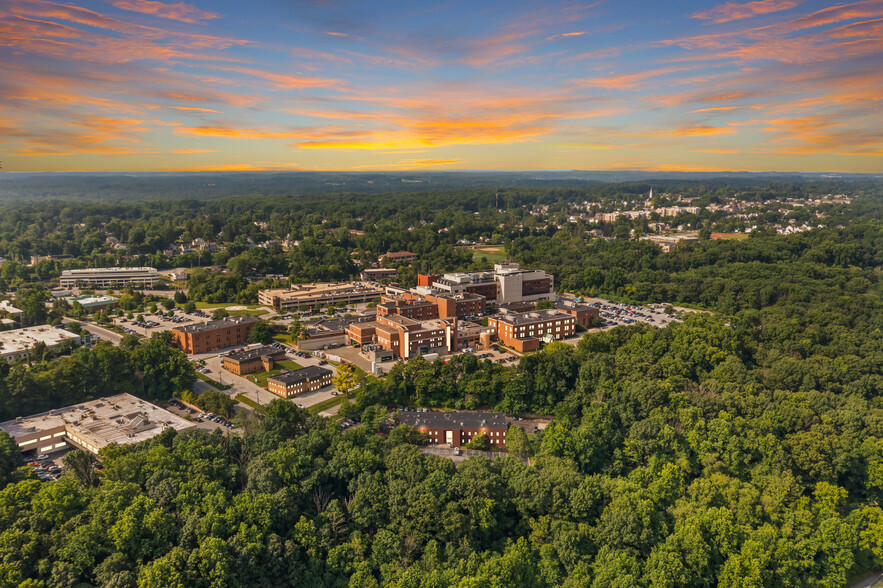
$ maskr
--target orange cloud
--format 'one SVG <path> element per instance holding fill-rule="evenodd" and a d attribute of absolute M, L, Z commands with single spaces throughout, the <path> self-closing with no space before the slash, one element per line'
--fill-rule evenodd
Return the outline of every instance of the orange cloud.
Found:
<path fill-rule="evenodd" d="M 587 33 L 584 31 L 575 31 L 577 32 L 572 32 L 553 35 L 545 38 L 548 40 L 554 40 L 559 38 L 563 38 L 581 36 Z"/>
<path fill-rule="evenodd" d="M 640 83 L 650 78 L 695 69 L 695 66 L 668 66 L 625 75 L 596 78 L 576 81 L 578 84 L 585 87 L 591 87 L 624 90 L 632 89 Z"/>
<path fill-rule="evenodd" d="M 209 149 L 179 149 L 175 150 L 171 150 L 170 153 L 173 154 L 193 154 L 208 153 L 212 153 L 217 152 L 217 150 Z"/>
<path fill-rule="evenodd" d="M 695 152 L 717 154 L 737 154 L 741 152 L 737 150 L 723 149 L 701 149 L 699 150 L 694 150 Z"/>
<path fill-rule="evenodd" d="M 730 2 L 715 7 L 709 10 L 693 14 L 691 18 L 711 21 L 716 24 L 753 17 L 753 16 L 788 10 L 797 6 L 802 2 L 794 0 L 760 0 L 743 4 Z"/>
<path fill-rule="evenodd" d="M 110 0 L 111 4 L 117 8 L 186 23 L 196 23 L 202 20 L 209 20 L 219 18 L 219 14 L 203 10 L 191 5 L 182 2 L 170 4 L 149 0 Z"/>

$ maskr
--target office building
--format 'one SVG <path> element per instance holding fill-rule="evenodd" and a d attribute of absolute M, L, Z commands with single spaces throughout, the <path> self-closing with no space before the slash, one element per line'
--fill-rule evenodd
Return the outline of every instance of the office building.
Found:
<path fill-rule="evenodd" d="M 442 412 L 422 410 L 403 410 L 399 414 L 399 422 L 410 426 L 428 435 L 431 443 L 451 445 L 455 448 L 470 442 L 477 434 L 484 433 L 490 444 L 496 448 L 505 448 L 506 437 L 508 428 L 505 415 L 497 412 Z"/>
<path fill-rule="evenodd" d="M 39 343 L 43 343 L 50 349 L 54 349 L 65 340 L 72 340 L 77 346 L 83 342 L 80 336 L 60 328 L 47 325 L 36 326 L 10 330 L 0 332 L 0 357 L 8 362 L 12 362 L 18 359 L 26 360 L 33 349 Z"/>
<path fill-rule="evenodd" d="M 172 332 L 176 344 L 187 354 L 205 353 L 216 350 L 231 347 L 245 343 L 252 328 L 259 320 L 250 316 L 236 316 L 207 322 L 175 327 Z"/>
<path fill-rule="evenodd" d="M 396 268 L 369 268 L 361 271 L 360 278 L 364 281 L 373 281 L 387 279 L 395 279 L 398 275 Z"/>
<path fill-rule="evenodd" d="M 227 354 L 222 358 L 222 364 L 223 368 L 230 372 L 240 376 L 265 371 L 271 371 L 274 367 L 274 363 L 285 358 L 285 350 L 267 346 L 260 346 L 260 347 Z"/>
<path fill-rule="evenodd" d="M 119 394 L 26 417 L 20 417 L 0 424 L 0 429 L 8 433 L 24 453 L 37 455 L 49 453 L 72 447 L 96 454 L 109 444 L 128 445 L 151 439 L 169 427 L 180 432 L 194 427 L 191 423 L 163 409 L 129 394 Z"/>
<path fill-rule="evenodd" d="M 268 378 L 267 382 L 269 391 L 283 398 L 290 398 L 304 393 L 316 391 L 331 384 L 333 374 L 331 370 L 316 366 L 310 366 L 301 369 L 289 371 Z"/>
<path fill-rule="evenodd" d="M 288 289 L 280 289 L 260 290 L 258 298 L 260 304 L 273 307 L 276 311 L 301 307 L 323 307 L 339 303 L 356 303 L 367 302 L 381 297 L 383 291 L 369 284 L 356 282 L 335 283 L 294 284 Z"/>
<path fill-rule="evenodd" d="M 85 295 L 73 298 L 68 298 L 67 301 L 70 304 L 77 302 L 85 309 L 90 312 L 96 312 L 98 311 L 116 307 L 118 302 L 118 298 L 105 295 Z"/>
<path fill-rule="evenodd" d="M 541 341 L 548 342 L 559 340 L 571 336 L 575 333 L 576 317 L 558 310 L 538 310 L 522 313 L 510 313 L 493 316 L 488 319 L 488 325 L 494 327 L 498 338 L 506 345 L 520 352 L 533 351 L 539 349 Z"/>
<path fill-rule="evenodd" d="M 450 273 L 442 276 L 418 274 L 418 292 L 420 287 L 432 288 L 442 294 L 455 295 L 472 294 L 482 296 L 488 301 L 492 301 L 497 304 L 526 301 L 555 300 L 554 277 L 541 270 L 524 270 L 516 263 L 495 264 L 494 271 Z"/>
<path fill-rule="evenodd" d="M 103 288 L 127 286 L 144 287 L 150 287 L 159 277 L 157 269 L 148 267 L 113 267 L 109 268 L 98 268 L 67 270 L 63 271 L 60 279 L 62 288 L 84 287 Z"/>

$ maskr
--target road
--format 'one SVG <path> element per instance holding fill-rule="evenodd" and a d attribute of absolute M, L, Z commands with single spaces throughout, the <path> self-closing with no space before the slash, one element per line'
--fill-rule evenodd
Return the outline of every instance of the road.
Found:
<path fill-rule="evenodd" d="M 63 318 L 62 323 L 67 324 L 77 322 L 81 325 L 83 329 L 99 337 L 103 340 L 108 340 L 113 344 L 118 346 L 122 340 L 123 336 L 117 333 L 90 323 L 72 320 L 73 319 Z"/>

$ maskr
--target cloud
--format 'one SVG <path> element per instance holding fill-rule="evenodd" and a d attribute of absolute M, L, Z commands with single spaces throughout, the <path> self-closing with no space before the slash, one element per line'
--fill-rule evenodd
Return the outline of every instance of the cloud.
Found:
<path fill-rule="evenodd" d="M 743 4 L 729 2 L 715 7 L 709 10 L 692 14 L 691 18 L 703 20 L 709 20 L 713 23 L 718 24 L 752 17 L 758 15 L 767 14 L 787 10 L 797 6 L 802 2 L 795 0 L 759 0 Z"/>
<path fill-rule="evenodd" d="M 668 66 L 630 74 L 577 80 L 576 83 L 585 87 L 590 87 L 610 89 L 623 90 L 633 89 L 642 82 L 650 78 L 662 76 L 674 73 L 696 69 L 696 66 Z"/>
<path fill-rule="evenodd" d="M 154 16 L 186 23 L 195 23 L 205 20 L 211 20 L 221 17 L 217 13 L 200 9 L 192 5 L 181 2 L 169 4 L 150 0 L 109 0 L 110 4 L 120 9 Z"/>
<path fill-rule="evenodd" d="M 217 152 L 217 150 L 209 149 L 195 149 L 192 148 L 188 149 L 180 149 L 172 150 L 168 153 L 175 154 L 193 154 L 208 153 L 212 153 Z"/>
<path fill-rule="evenodd" d="M 553 35 L 546 37 L 546 40 L 553 40 L 561 38 L 573 37 L 585 35 L 587 33 L 584 31 L 577 31 L 573 32 L 565 33 Z"/>

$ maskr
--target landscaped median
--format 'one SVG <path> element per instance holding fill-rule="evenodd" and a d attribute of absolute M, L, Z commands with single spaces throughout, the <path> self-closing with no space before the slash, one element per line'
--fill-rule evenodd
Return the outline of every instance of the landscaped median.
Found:
<path fill-rule="evenodd" d="M 226 390 L 231 388 L 233 386 L 225 384 L 222 384 L 200 372 L 196 372 L 197 378 L 220 390 Z"/>
<path fill-rule="evenodd" d="M 345 397 L 343 394 L 340 395 L 321 402 L 315 404 L 306 408 L 307 411 L 312 414 L 317 414 L 323 411 L 333 407 L 342 402 Z"/>

